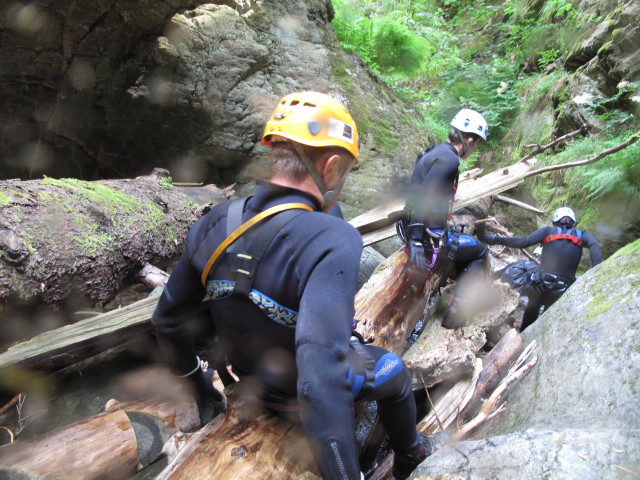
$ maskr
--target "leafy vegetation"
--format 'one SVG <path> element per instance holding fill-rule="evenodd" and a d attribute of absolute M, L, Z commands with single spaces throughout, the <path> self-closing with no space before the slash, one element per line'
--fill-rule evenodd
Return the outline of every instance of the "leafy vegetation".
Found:
<path fill-rule="evenodd" d="M 584 118 L 592 126 L 588 135 L 540 158 L 541 163 L 560 163 L 588 158 L 623 141 L 639 128 L 640 84 L 624 81 L 612 93 L 610 85 L 576 91 L 577 77 L 586 68 L 584 55 L 608 55 L 623 36 L 616 19 L 623 12 L 606 3 L 578 3 L 572 0 L 511 0 L 504 2 L 457 0 L 334 0 L 335 15 L 334 26 L 344 48 L 358 54 L 373 73 L 419 109 L 424 127 L 440 140 L 446 137 L 449 121 L 458 109 L 465 107 L 477 109 L 487 118 L 490 126 L 489 141 L 480 149 L 479 161 L 487 168 L 517 160 L 528 151 L 527 144 L 548 142 L 553 135 L 568 133 L 577 127 L 575 118 Z M 630 213 L 627 221 L 634 225 L 640 224 L 637 200 L 640 188 L 640 145 L 635 145 L 588 166 L 544 175 L 531 181 L 533 192 L 542 207 L 550 211 L 557 205 L 570 204 L 581 213 L 583 227 L 588 228 L 599 222 L 610 204 L 624 204 Z M 584 41 L 603 24 L 611 34 L 584 52 Z M 476 162 L 473 158 L 463 163 L 463 169 L 470 168 Z"/>

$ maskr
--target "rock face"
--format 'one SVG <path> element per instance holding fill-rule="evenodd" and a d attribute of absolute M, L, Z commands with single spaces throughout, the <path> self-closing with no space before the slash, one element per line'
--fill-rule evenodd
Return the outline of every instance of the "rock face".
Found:
<path fill-rule="evenodd" d="M 37 1 L 26 4 L 12 0 L 0 0 L 0 57 L 0 119 L 3 141 L 0 145 L 0 178 L 36 178 L 42 175 L 91 179 L 130 177 L 147 173 L 154 167 L 168 167 L 176 181 L 203 181 L 221 184 L 238 183 L 237 193 L 246 194 L 254 177 L 265 175 L 265 149 L 260 143 L 261 129 L 277 101 L 285 94 L 300 90 L 317 90 L 334 95 L 348 106 L 360 129 L 363 142 L 361 167 L 350 177 L 343 196 L 346 217 L 372 206 L 377 193 L 394 180 L 409 174 L 416 152 L 423 147 L 426 132 L 417 132 L 411 110 L 372 79 L 356 60 L 340 50 L 331 24 L 332 4 L 325 0 L 276 0 L 203 4 L 190 0 L 163 2 L 81 2 L 70 5 L 63 0 Z"/>
<path fill-rule="evenodd" d="M 637 413 L 640 384 L 640 239 L 619 251 L 605 262 L 581 277 L 555 305 L 522 334 L 526 344 L 534 339 L 538 342 L 539 363 L 514 388 L 505 411 L 475 432 L 474 439 L 443 448 L 422 464 L 411 478 L 417 478 L 419 474 L 435 476 L 442 473 L 458 474 L 469 480 L 502 479 L 615 479 L 630 478 L 625 469 L 638 473 L 640 469 L 640 418 Z"/>

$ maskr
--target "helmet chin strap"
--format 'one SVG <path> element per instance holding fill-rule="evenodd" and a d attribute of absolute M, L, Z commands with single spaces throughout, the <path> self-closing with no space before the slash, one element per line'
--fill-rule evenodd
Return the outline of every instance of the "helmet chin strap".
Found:
<path fill-rule="evenodd" d="M 326 206 L 331 204 L 335 199 L 346 180 L 346 178 L 349 172 L 349 168 L 345 171 L 333 189 L 328 189 L 324 183 L 319 172 L 300 144 L 296 142 L 291 142 L 296 152 L 305 165 L 320 192 L 323 197 L 323 211 Z"/>
<path fill-rule="evenodd" d="M 461 157 L 464 159 L 469 150 L 469 146 L 467 145 L 466 141 L 459 130 L 456 129 L 457 136 L 459 141 L 462 146 L 463 150 Z"/>

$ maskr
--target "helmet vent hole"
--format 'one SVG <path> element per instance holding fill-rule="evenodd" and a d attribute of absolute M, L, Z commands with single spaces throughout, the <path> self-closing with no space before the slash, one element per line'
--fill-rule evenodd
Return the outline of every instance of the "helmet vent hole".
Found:
<path fill-rule="evenodd" d="M 307 102 L 306 103 L 305 101 L 304 106 L 311 107 L 316 107 L 317 105 Z"/>

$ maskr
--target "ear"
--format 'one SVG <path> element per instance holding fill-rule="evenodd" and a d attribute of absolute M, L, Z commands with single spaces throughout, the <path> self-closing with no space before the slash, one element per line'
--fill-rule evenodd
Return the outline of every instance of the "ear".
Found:
<path fill-rule="evenodd" d="M 341 159 L 339 155 L 333 154 L 321 160 L 321 166 L 320 171 L 323 181 L 327 186 L 335 184 L 338 181 L 342 174 L 341 167 Z"/>

